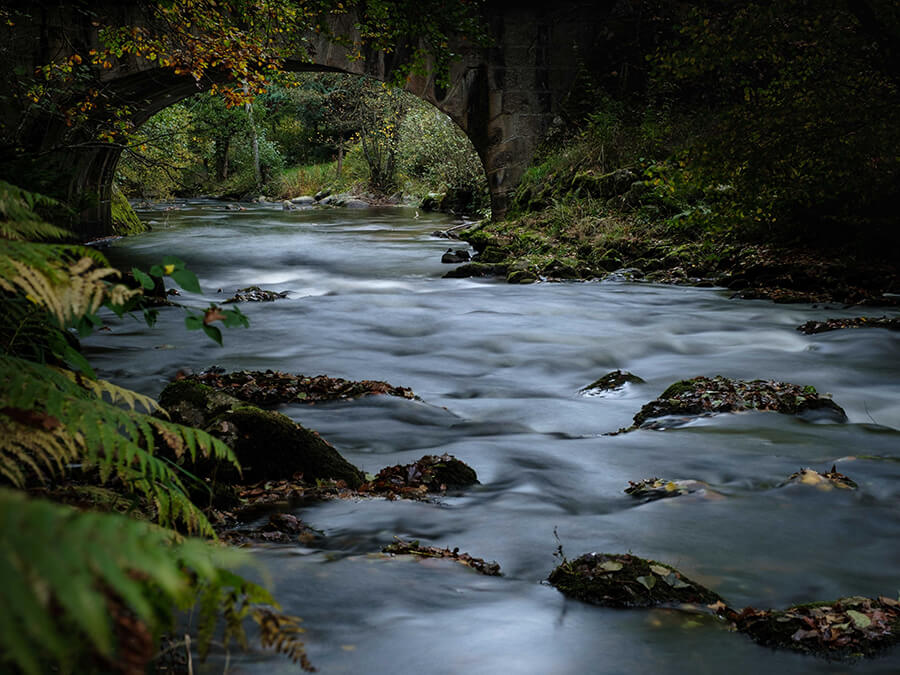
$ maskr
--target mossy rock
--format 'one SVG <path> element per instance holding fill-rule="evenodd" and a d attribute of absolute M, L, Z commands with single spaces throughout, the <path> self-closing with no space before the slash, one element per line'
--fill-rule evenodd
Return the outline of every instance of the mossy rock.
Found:
<path fill-rule="evenodd" d="M 708 607 L 718 613 L 726 611 L 726 604 L 719 595 L 688 578 L 676 569 L 666 564 L 628 554 L 587 553 L 571 561 L 566 560 L 551 572 L 548 581 L 565 595 L 595 605 L 618 608 L 668 606 L 688 604 Z"/>
<path fill-rule="evenodd" d="M 852 659 L 871 656 L 900 642 L 900 602 L 891 598 L 844 597 L 829 603 L 822 602 L 796 606 L 783 610 L 759 610 L 747 608 L 733 618 L 735 627 L 762 645 L 810 654 L 831 659 Z"/>
<path fill-rule="evenodd" d="M 761 380 L 746 381 L 734 380 L 720 376 L 711 378 L 703 376 L 677 382 L 668 387 L 657 399 L 646 404 L 634 417 L 635 428 L 651 419 L 671 415 L 687 415 L 694 416 L 751 410 L 772 411 L 784 414 L 799 415 L 813 414 L 827 417 L 836 422 L 845 422 L 847 418 L 844 410 L 829 398 L 819 395 L 813 387 L 781 382 Z"/>
<path fill-rule="evenodd" d="M 210 427 L 211 433 L 221 429 L 225 440 L 230 444 L 242 467 L 244 480 L 250 482 L 288 478 L 297 473 L 302 473 L 305 480 L 328 479 L 343 480 L 352 488 L 358 487 L 364 480 L 364 474 L 340 455 L 337 450 L 316 433 L 305 428 L 280 413 L 247 406 L 225 413 L 211 422 Z"/>
<path fill-rule="evenodd" d="M 343 458 L 334 448 L 315 433 L 303 427 L 284 415 L 250 406 L 213 388 L 191 380 L 185 379 L 173 382 L 164 389 L 159 398 L 160 405 L 168 411 L 171 421 L 203 429 L 214 435 L 231 447 L 242 467 L 242 478 L 229 466 L 205 460 L 194 464 L 194 470 L 202 477 L 212 477 L 219 481 L 247 482 L 290 478 L 298 472 L 303 474 L 305 480 L 328 479 L 343 480 L 351 487 L 358 487 L 363 481 L 363 473 Z"/>
<path fill-rule="evenodd" d="M 507 271 L 507 266 L 502 264 L 492 264 L 475 262 L 461 265 L 455 269 L 451 270 L 444 275 L 445 278 L 494 277 L 499 276 L 505 276 Z"/>
<path fill-rule="evenodd" d="M 643 379 L 627 371 L 617 369 L 603 376 L 580 390 L 581 393 L 596 393 L 621 389 L 627 384 L 640 384 L 645 382 Z"/>
<path fill-rule="evenodd" d="M 113 232 L 118 235 L 126 235 L 137 234 L 145 231 L 149 228 L 139 218 L 124 195 L 115 184 L 113 184 L 111 194 L 111 216 Z"/>
<path fill-rule="evenodd" d="M 158 398 L 158 402 L 169 414 L 170 420 L 179 424 L 201 428 L 206 428 L 212 419 L 245 404 L 238 399 L 192 379 L 181 379 L 172 382 L 163 389 Z"/>
<path fill-rule="evenodd" d="M 548 278 L 555 279 L 576 279 L 580 278 L 579 272 L 574 265 L 562 260 L 553 260 L 541 269 L 541 275 Z"/>
<path fill-rule="evenodd" d="M 507 259 L 507 253 L 501 248 L 493 244 L 487 246 L 478 256 L 478 262 L 483 263 L 500 263 Z"/>

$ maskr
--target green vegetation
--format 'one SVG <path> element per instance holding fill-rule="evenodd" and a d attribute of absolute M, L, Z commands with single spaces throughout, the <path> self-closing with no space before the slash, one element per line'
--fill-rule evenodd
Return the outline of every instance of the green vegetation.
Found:
<path fill-rule="evenodd" d="M 200 93 L 155 115 L 135 135 L 118 168 L 118 182 L 133 197 L 164 199 L 175 195 L 214 194 L 234 198 L 254 198 L 260 194 L 281 199 L 314 194 L 322 189 L 388 196 L 400 192 L 420 199 L 430 193 L 451 193 L 454 210 L 472 212 L 488 208 L 488 196 L 483 167 L 469 140 L 450 119 L 413 95 L 370 79 L 355 76 L 317 73 L 293 76 L 284 75 L 250 106 L 228 108 L 218 96 Z M 254 138 L 258 148 L 258 173 L 252 150 Z"/>
<path fill-rule="evenodd" d="M 520 187 L 507 221 L 491 224 L 467 236 L 480 251 L 491 250 L 493 263 L 525 265 L 535 273 L 553 277 L 546 268 L 557 260 L 576 270 L 581 278 L 601 277 L 618 267 L 638 267 L 653 280 L 695 283 L 705 278 L 743 277 L 734 287 L 748 295 L 803 300 L 830 298 L 853 302 L 879 297 L 897 275 L 895 251 L 900 242 L 892 206 L 900 195 L 900 123 L 893 111 L 900 102 L 896 48 L 900 17 L 895 2 L 791 1 L 725 5 L 708 1 L 682 8 L 667 2 L 645 2 L 607 38 L 611 62 L 583 65 L 566 105 Z M 801 272 L 794 280 L 772 273 L 748 279 L 748 271 L 789 266 Z M 854 279 L 861 266 L 883 265 L 872 278 Z"/>
<path fill-rule="evenodd" d="M 0 305 L 4 319 L 0 337 L 0 534 L 4 581 L 0 597 L 6 609 L 0 632 L 0 660 L 20 672 L 108 672 L 114 664 L 128 663 L 143 671 L 154 656 L 161 633 L 173 626 L 175 611 L 196 605 L 196 645 L 205 656 L 218 623 L 224 622 L 224 640 L 245 643 L 244 618 L 260 624 L 263 644 L 273 645 L 308 667 L 295 619 L 279 614 L 269 592 L 227 570 L 245 558 L 194 536 L 216 538 L 205 514 L 190 498 L 196 480 L 167 457 L 215 460 L 240 470 L 231 448 L 203 431 L 171 422 L 152 399 L 97 378 L 79 351 L 75 334 L 85 335 L 100 323 L 96 313 L 103 306 L 120 313 L 137 307 L 142 291 L 111 280 L 119 276 L 96 251 L 81 246 L 27 241 L 60 239 L 67 233 L 43 222 L 35 209 L 60 207 L 54 202 L 0 182 Z M 196 278 L 174 258 L 146 272 L 133 271 L 142 285 L 154 286 L 153 276 L 170 276 L 186 289 L 198 288 Z M 224 317 L 213 307 L 202 317 L 203 327 Z M 75 506 L 51 503 L 50 497 Z"/>

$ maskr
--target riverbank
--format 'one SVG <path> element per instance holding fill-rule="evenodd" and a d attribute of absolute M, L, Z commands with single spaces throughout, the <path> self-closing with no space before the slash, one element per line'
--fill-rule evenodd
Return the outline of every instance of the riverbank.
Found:
<path fill-rule="evenodd" d="M 746 243 L 723 237 L 686 241 L 670 237 L 658 227 L 618 213 L 574 217 L 566 224 L 559 224 L 558 208 L 499 222 L 485 222 L 459 233 L 459 237 L 477 250 L 472 262 L 453 271 L 448 276 L 501 276 L 511 283 L 530 283 L 540 280 L 596 280 L 610 277 L 704 287 L 721 286 L 734 291 L 736 297 L 752 299 L 766 298 L 778 302 L 833 303 L 848 305 L 900 305 L 900 266 L 885 259 L 839 251 L 780 245 Z"/>

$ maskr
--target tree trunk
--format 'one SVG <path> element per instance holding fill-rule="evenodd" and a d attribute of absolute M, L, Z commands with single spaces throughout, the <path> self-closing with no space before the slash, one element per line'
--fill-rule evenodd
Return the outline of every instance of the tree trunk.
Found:
<path fill-rule="evenodd" d="M 256 127 L 253 116 L 253 110 L 252 103 L 248 101 L 245 105 L 245 111 L 247 112 L 250 124 L 251 139 L 253 158 L 255 183 L 258 191 L 262 186 L 262 175 L 260 162 L 258 136 Z M 247 92 L 247 86 L 245 83 L 244 88 L 245 95 Z"/>

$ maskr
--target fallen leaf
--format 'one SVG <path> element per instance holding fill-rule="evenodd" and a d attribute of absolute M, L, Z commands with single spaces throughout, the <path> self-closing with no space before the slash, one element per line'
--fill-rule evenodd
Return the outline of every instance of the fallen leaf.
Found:
<path fill-rule="evenodd" d="M 847 610 L 846 613 L 852 620 L 856 628 L 862 630 L 869 627 L 872 623 L 871 619 L 867 615 L 855 610 Z"/>

